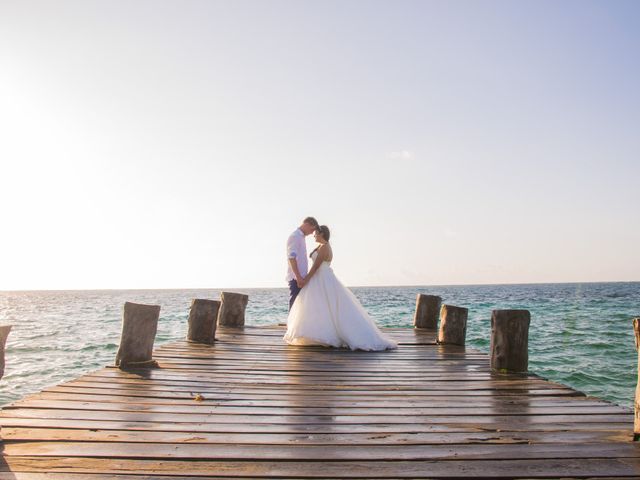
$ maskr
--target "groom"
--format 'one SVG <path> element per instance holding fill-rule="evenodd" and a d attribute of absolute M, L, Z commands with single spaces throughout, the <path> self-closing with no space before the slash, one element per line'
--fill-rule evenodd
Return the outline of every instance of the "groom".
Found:
<path fill-rule="evenodd" d="M 290 310 L 297 296 L 304 284 L 304 278 L 307 274 L 308 270 L 308 266 L 305 237 L 315 231 L 319 225 L 315 218 L 311 217 L 306 217 L 303 222 L 289 237 L 287 243 L 287 258 L 288 262 L 287 279 L 290 291 L 289 310 Z"/>

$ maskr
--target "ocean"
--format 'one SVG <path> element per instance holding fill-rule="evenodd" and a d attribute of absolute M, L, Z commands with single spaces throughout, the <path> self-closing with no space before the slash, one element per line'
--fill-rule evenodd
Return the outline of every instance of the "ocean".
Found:
<path fill-rule="evenodd" d="M 449 286 L 356 287 L 351 289 L 379 325 L 411 328 L 416 295 L 420 293 L 440 295 L 445 303 L 469 308 L 466 345 L 484 352 L 489 350 L 491 310 L 496 309 L 524 308 L 532 312 L 529 339 L 529 370 L 547 379 L 568 385 L 587 394 L 603 398 L 623 406 L 632 407 L 637 376 L 637 355 L 634 345 L 632 318 L 640 315 L 640 282 L 624 283 L 591 283 Z M 0 381 L 0 405 L 5 405 L 26 395 L 113 363 L 120 337 L 122 307 L 125 301 L 161 305 L 156 345 L 186 337 L 189 306 L 193 298 L 219 298 L 220 289 L 197 290 L 43 291 L 0 292 L 0 325 L 14 325 L 7 343 L 5 376 Z M 286 322 L 288 291 L 284 289 L 227 289 L 249 295 L 246 318 L 247 325 L 265 325 Z"/>

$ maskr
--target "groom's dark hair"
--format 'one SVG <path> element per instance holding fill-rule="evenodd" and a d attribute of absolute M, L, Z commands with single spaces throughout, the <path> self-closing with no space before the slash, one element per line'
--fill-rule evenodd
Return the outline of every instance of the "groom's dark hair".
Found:
<path fill-rule="evenodd" d="M 310 225 L 316 228 L 318 228 L 319 224 L 315 218 L 313 217 L 306 217 L 302 222 Z"/>

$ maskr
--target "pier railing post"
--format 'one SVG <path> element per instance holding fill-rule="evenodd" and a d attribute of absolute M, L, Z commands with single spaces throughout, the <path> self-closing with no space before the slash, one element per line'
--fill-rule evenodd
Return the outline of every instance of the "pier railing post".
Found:
<path fill-rule="evenodd" d="M 7 338 L 11 330 L 12 326 L 8 325 L 9 326 L 0 326 L 0 379 L 2 378 L 4 373 L 5 367 L 5 349 Z"/>
<path fill-rule="evenodd" d="M 438 335 L 438 343 L 443 344 L 465 345 L 467 320 L 468 316 L 468 309 L 466 308 L 443 304 L 441 308 L 440 315 L 440 323 Z"/>
<path fill-rule="evenodd" d="M 209 344 L 213 344 L 215 340 L 216 324 L 221 302 L 216 300 L 200 299 L 193 299 L 190 310 L 188 320 L 188 328 L 187 341 Z"/>
<path fill-rule="evenodd" d="M 438 315 L 439 315 L 442 301 L 441 297 L 432 295 L 418 294 L 416 300 L 416 307 L 414 315 L 414 328 L 434 329 L 433 330 L 437 329 Z"/>
<path fill-rule="evenodd" d="M 160 309 L 160 305 L 148 305 L 125 302 L 123 312 L 122 331 L 120 345 L 116 357 L 116 365 L 122 369 L 137 367 L 146 367 L 157 366 L 157 362 L 152 359 L 153 346 L 157 330 Z"/>
<path fill-rule="evenodd" d="M 640 440 L 640 378 L 639 376 L 637 383 L 635 392 L 634 405 L 634 441 Z M 633 324 L 635 343 L 636 350 L 639 351 L 638 360 L 638 371 L 640 374 L 640 350 L 638 350 L 640 346 L 640 317 L 633 318 Z"/>
<path fill-rule="evenodd" d="M 492 314 L 490 347 L 491 355 L 491 369 L 501 373 L 522 373 L 528 371 L 528 334 L 530 322 L 530 312 L 526 310 L 494 310 Z"/>
<path fill-rule="evenodd" d="M 238 293 L 226 292 L 221 292 L 221 304 L 218 316 L 218 326 L 234 327 L 239 328 L 244 327 L 245 321 L 245 311 L 248 301 L 248 295 Z"/>

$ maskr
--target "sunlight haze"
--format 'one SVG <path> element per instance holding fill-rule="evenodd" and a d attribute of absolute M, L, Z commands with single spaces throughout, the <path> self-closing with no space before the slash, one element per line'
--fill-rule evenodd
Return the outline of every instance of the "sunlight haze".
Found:
<path fill-rule="evenodd" d="M 640 28 L 640 3 L 631 1 L 67 1 L 4 1 L 0 1 L 0 290 L 35 289 L 285 287 L 287 236 L 310 214 L 331 228 L 335 272 L 346 285 L 419 285 L 640 280 L 640 220 L 637 187 L 640 171 Z"/>

